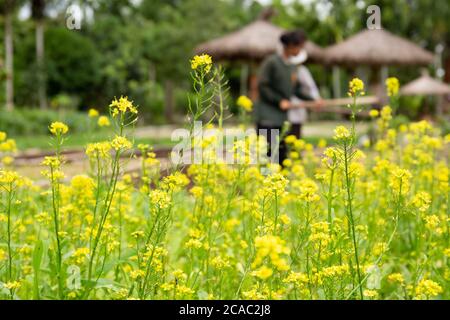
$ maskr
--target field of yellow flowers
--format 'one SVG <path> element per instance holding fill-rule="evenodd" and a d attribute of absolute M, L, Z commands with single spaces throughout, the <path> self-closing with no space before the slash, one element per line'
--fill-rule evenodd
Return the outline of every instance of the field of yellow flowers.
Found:
<path fill-rule="evenodd" d="M 55 122 L 49 126 L 55 153 L 43 161 L 42 175 L 48 180 L 47 186 L 39 186 L 14 171 L 15 142 L 0 131 L 0 298 L 5 299 L 450 299 L 450 244 L 448 147 L 450 136 L 444 136 L 428 122 L 423 121 L 395 128 L 391 127 L 399 81 L 391 77 L 386 84 L 392 104 L 370 112 L 376 133 L 372 140 L 359 144 L 353 127 L 359 108 L 357 100 L 364 92 L 364 85 L 360 79 L 351 80 L 348 94 L 354 98 L 351 127 L 337 126 L 333 144 L 314 146 L 292 136 L 284 137 L 289 149 L 289 159 L 285 160 L 284 166 L 246 163 L 226 164 L 219 161 L 174 168 L 166 176 L 161 175 L 159 164 L 150 146 L 138 145 L 142 167 L 139 175 L 124 174 L 124 164 L 134 151 L 133 138 L 126 135 L 126 128 L 134 125 L 139 110 L 126 98 L 115 99 L 110 106 L 110 117 L 103 117 L 101 123 L 111 125 L 115 132 L 109 141 L 97 141 L 86 146 L 86 155 L 91 168 L 67 181 L 64 177 L 64 141 L 71 133 L 65 123 Z M 196 121 L 205 115 L 205 110 L 213 109 L 221 130 L 224 107 L 210 96 L 221 92 L 223 82 L 221 70 L 214 67 L 209 56 L 196 56 L 191 63 L 196 96 L 190 103 L 190 121 Z M 240 98 L 244 116 L 252 107 L 250 99 Z M 245 149 L 246 143 L 234 147 Z"/>

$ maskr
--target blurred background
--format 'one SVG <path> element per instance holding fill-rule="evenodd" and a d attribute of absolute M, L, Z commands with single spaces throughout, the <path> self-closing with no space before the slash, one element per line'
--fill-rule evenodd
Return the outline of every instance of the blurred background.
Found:
<path fill-rule="evenodd" d="M 77 1 L 53 0 L 0 0 L 0 82 L 0 129 L 8 131 L 10 135 L 26 136 L 46 133 L 48 124 L 57 117 L 67 121 L 73 132 L 85 130 L 85 111 L 94 108 L 105 114 L 111 98 L 126 95 L 140 108 L 140 125 L 157 125 L 184 122 L 187 105 L 187 98 L 191 93 L 189 60 L 195 53 L 206 52 L 225 66 L 230 88 L 228 102 L 230 114 L 236 111 L 235 101 L 240 94 L 257 95 L 253 91 L 258 67 L 262 59 L 275 50 L 274 40 L 283 29 L 303 28 L 310 39 L 308 64 L 324 98 L 337 98 L 345 96 L 348 80 L 356 75 L 370 84 L 369 94 L 379 95 L 381 81 L 388 76 L 398 76 L 402 85 L 429 75 L 424 81 L 435 80 L 441 91 L 431 90 L 429 82 L 424 85 L 428 91 L 416 91 L 402 98 L 400 114 L 412 120 L 428 117 L 441 121 L 445 128 L 448 100 L 445 83 L 450 81 L 450 5 L 449 1 L 403 0 L 392 1 L 316 0 L 281 1 L 257 0 L 81 0 Z M 367 29 L 368 5 L 378 5 L 381 10 L 381 26 L 387 33 L 376 39 L 363 35 L 358 38 L 351 38 Z M 312 114 L 312 120 L 340 120 L 342 115 L 329 113 Z M 257 37 L 263 48 L 250 47 L 251 41 L 245 37 Z M 335 44 L 346 44 L 336 48 Z"/>

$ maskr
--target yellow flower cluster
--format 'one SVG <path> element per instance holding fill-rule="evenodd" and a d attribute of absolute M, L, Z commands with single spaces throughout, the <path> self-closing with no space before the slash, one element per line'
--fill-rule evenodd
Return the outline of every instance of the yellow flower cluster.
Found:
<path fill-rule="evenodd" d="M 437 283 L 431 280 L 426 279 L 422 279 L 418 284 L 415 290 L 415 298 L 418 299 L 427 299 L 435 297 L 442 293 L 443 291 L 442 287 Z"/>
<path fill-rule="evenodd" d="M 50 125 L 49 129 L 52 134 L 56 136 L 57 135 L 63 135 L 67 133 L 69 129 L 67 125 L 61 122 L 57 121 L 58 122 L 54 122 Z"/>
<path fill-rule="evenodd" d="M 390 97 L 395 96 L 397 95 L 399 90 L 400 84 L 398 79 L 394 77 L 388 77 L 385 82 L 387 91 L 387 95 Z"/>
<path fill-rule="evenodd" d="M 264 236 L 260 236 L 255 238 L 255 247 L 256 251 L 255 258 L 252 264 L 252 267 L 255 268 L 259 266 L 264 262 L 265 258 L 269 258 L 269 261 L 274 265 L 277 270 L 281 271 L 285 271 L 289 269 L 289 266 L 286 259 L 281 256 L 290 254 L 290 249 L 286 246 L 285 241 L 276 236 L 270 235 L 266 235 Z M 268 270 L 264 269 L 261 271 L 264 275 L 268 274 Z"/>
<path fill-rule="evenodd" d="M 104 159 L 110 157 L 111 143 L 107 141 L 104 142 L 92 143 L 91 143 L 87 145 L 86 149 L 86 153 L 89 157 L 94 158 L 98 157 L 102 159 Z"/>
<path fill-rule="evenodd" d="M 113 100 L 110 105 L 110 108 L 112 116 L 115 117 L 119 115 L 120 114 L 124 114 L 128 112 L 132 114 L 137 114 L 138 112 L 137 108 L 133 105 L 133 102 L 128 100 L 128 97 L 125 97 L 121 96 L 118 100 L 116 99 Z"/>
<path fill-rule="evenodd" d="M 0 159 L 4 166 L 9 166 L 13 163 L 14 159 L 13 157 L 13 153 L 17 151 L 16 143 L 15 140 L 11 139 L 7 139 L 7 135 L 4 131 L 0 131 Z"/>
<path fill-rule="evenodd" d="M 412 201 L 412 204 L 416 207 L 422 212 L 425 212 L 430 206 L 431 202 L 431 198 L 430 194 L 424 191 L 419 191 L 414 197 Z"/>
<path fill-rule="evenodd" d="M 335 128 L 334 133 L 334 139 L 337 140 L 345 140 L 349 138 L 350 138 L 351 135 L 349 131 L 346 127 L 342 126 L 339 126 Z"/>
<path fill-rule="evenodd" d="M 247 112 L 251 112 L 253 108 L 253 103 L 251 99 L 250 99 L 246 96 L 240 96 L 237 100 L 237 105 L 241 108 L 245 110 Z"/>
<path fill-rule="evenodd" d="M 199 70 L 197 69 L 204 70 L 206 74 L 207 73 L 211 70 L 212 64 L 212 57 L 207 54 L 200 54 L 202 55 L 197 55 L 192 58 L 190 62 L 191 64 L 191 69 L 194 70 Z"/>
<path fill-rule="evenodd" d="M 348 95 L 352 97 L 355 97 L 360 95 L 364 95 L 364 83 L 361 79 L 357 78 L 353 78 L 349 83 L 349 88 Z"/>
<path fill-rule="evenodd" d="M 117 151 L 122 150 L 127 150 L 131 149 L 133 145 L 126 137 L 120 136 L 116 136 L 111 142 L 111 147 Z"/>
<path fill-rule="evenodd" d="M 99 116 L 99 112 L 96 109 L 92 108 L 88 110 L 88 116 L 91 118 L 95 118 Z"/>
<path fill-rule="evenodd" d="M 100 116 L 98 119 L 98 126 L 102 127 L 106 127 L 110 126 L 110 121 L 108 117 L 106 116 Z"/>

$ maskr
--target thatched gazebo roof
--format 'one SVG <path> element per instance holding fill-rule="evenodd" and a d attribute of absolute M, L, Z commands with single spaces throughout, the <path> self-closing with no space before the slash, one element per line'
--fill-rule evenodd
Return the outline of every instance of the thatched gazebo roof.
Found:
<path fill-rule="evenodd" d="M 373 30 L 365 30 L 352 36 L 340 43 L 330 46 L 324 50 L 326 63 L 329 64 L 350 66 L 355 65 L 383 66 L 394 65 L 426 65 L 432 63 L 434 58 L 433 54 L 423 49 L 419 46 L 410 41 L 395 35 L 383 29 L 375 29 Z"/>
<path fill-rule="evenodd" d="M 450 86 L 445 83 L 431 77 L 426 73 L 417 79 L 403 86 L 400 92 L 404 95 L 441 95 L 450 94 Z"/>
<path fill-rule="evenodd" d="M 196 53 L 208 53 L 216 60 L 254 60 L 259 61 L 263 59 L 268 55 L 276 52 L 280 36 L 284 30 L 263 19 L 259 19 L 240 29 L 227 35 L 212 40 L 199 45 L 196 49 Z M 305 49 L 308 53 L 308 61 L 321 61 L 323 57 L 322 53 L 323 49 L 310 41 L 306 41 Z"/>

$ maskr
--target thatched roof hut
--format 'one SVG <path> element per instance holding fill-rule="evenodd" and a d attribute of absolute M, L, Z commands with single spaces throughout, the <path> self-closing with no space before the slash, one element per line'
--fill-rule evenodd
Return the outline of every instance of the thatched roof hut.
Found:
<path fill-rule="evenodd" d="M 279 43 L 279 38 L 284 30 L 263 19 L 259 19 L 240 29 L 227 35 L 212 40 L 199 45 L 196 49 L 196 53 L 208 53 L 216 60 L 242 60 L 259 61 L 263 59 L 268 55 L 275 52 Z M 321 61 L 323 58 L 323 49 L 310 41 L 307 41 L 305 48 L 308 53 L 308 61 Z"/>
<path fill-rule="evenodd" d="M 407 84 L 402 87 L 400 93 L 404 95 L 441 95 L 450 94 L 450 86 L 445 83 L 433 78 L 426 73 L 417 79 Z"/>
<path fill-rule="evenodd" d="M 330 46 L 324 50 L 325 58 L 327 64 L 352 66 L 355 65 L 384 66 L 395 65 L 426 65 L 432 63 L 434 58 L 432 53 L 428 52 L 412 42 L 392 34 L 384 29 L 376 29 L 374 30 L 365 30 L 357 34 L 352 36 L 340 43 Z"/>
<path fill-rule="evenodd" d="M 436 109 L 436 114 L 438 117 L 443 115 L 445 108 L 444 109 L 445 102 L 442 96 L 450 94 L 450 86 L 443 82 L 430 76 L 427 71 L 423 72 L 421 77 L 403 86 L 399 92 L 403 95 L 414 95 L 433 96 L 437 96 Z"/>

